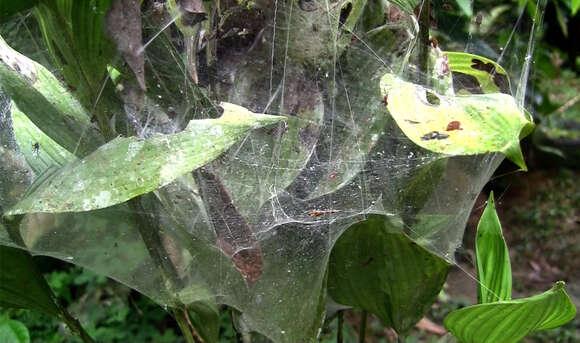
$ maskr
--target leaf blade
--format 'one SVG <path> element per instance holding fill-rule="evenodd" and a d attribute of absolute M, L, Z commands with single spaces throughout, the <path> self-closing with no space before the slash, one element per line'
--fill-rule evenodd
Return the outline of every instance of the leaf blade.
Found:
<path fill-rule="evenodd" d="M 330 296 L 339 303 L 364 309 L 375 314 L 399 333 L 404 333 L 413 327 L 423 316 L 437 296 L 446 278 L 449 264 L 412 241 L 402 233 L 394 231 L 389 222 L 380 216 L 374 215 L 365 221 L 351 226 L 341 237 L 334 246 L 329 263 L 329 271 L 328 288 Z"/>
<path fill-rule="evenodd" d="M 421 86 L 403 81 L 391 74 L 385 74 L 381 80 L 382 93 L 388 98 L 387 110 L 408 138 L 421 147 L 434 152 L 452 156 L 463 155 L 472 155 L 496 152 L 500 152 L 522 169 L 527 170 L 519 145 L 520 133 L 532 124 L 523 112 L 518 107 L 513 97 L 503 93 L 466 95 L 462 96 L 447 96 L 438 94 Z"/>
<path fill-rule="evenodd" d="M 44 313 L 58 317 L 60 312 L 54 301 L 53 295 L 48 285 L 36 267 L 32 259 L 31 255 L 22 250 L 16 248 L 0 245 L 0 305 L 4 307 L 26 308 L 40 311 Z"/>
<path fill-rule="evenodd" d="M 452 312 L 444 319 L 444 327 L 462 342 L 481 343 L 516 343 L 531 332 L 557 327 L 562 325 L 573 319 L 576 314 L 576 309 L 570 300 L 564 289 L 564 283 L 560 281 L 555 284 L 553 288 L 541 294 L 528 298 L 469 306 Z"/>
<path fill-rule="evenodd" d="M 18 214 L 33 212 L 76 212 L 92 210 L 111 206 L 156 189 L 169 183 L 185 173 L 200 167 L 216 158 L 250 130 L 281 121 L 283 117 L 255 114 L 237 105 L 222 103 L 224 114 L 219 119 L 192 120 L 184 131 L 171 135 L 158 135 L 146 140 L 140 140 L 135 137 L 115 139 L 83 159 L 72 162 L 39 184 L 34 185 L 29 194 L 7 213 Z"/>
<path fill-rule="evenodd" d="M 87 114 L 81 105 L 68 90 L 61 85 L 57 78 L 41 65 L 15 51 L 0 37 L 0 82 L 6 92 L 31 121 L 50 137 L 67 150 L 79 156 L 84 156 L 100 146 L 104 141 L 99 132 L 93 127 Z"/>
<path fill-rule="evenodd" d="M 489 198 L 488 203 L 478 223 L 475 249 L 476 253 L 477 267 L 479 284 L 478 285 L 478 293 L 479 303 L 483 304 L 492 302 L 510 300 L 512 287 L 511 272 L 511 267 L 508 249 L 502 234 L 502 230 L 500 222 L 495 209 L 493 191 Z"/>

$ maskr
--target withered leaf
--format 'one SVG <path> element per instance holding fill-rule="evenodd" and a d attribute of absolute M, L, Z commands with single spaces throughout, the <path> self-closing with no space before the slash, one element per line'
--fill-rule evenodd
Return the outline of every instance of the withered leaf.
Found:
<path fill-rule="evenodd" d="M 140 87 L 145 91 L 144 60 L 144 56 L 142 52 L 142 34 L 141 19 L 140 0 L 114 0 L 111 5 L 104 19 L 104 29 L 107 35 L 116 45 L 118 50 L 135 75 Z"/>

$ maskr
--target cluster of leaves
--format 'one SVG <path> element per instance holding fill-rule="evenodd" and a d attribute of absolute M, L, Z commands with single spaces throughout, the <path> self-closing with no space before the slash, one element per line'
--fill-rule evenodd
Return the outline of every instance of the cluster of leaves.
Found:
<path fill-rule="evenodd" d="M 211 168 L 204 168 L 255 129 L 304 133 L 307 121 L 299 123 L 290 116 L 260 115 L 240 106 L 224 102 L 214 105 L 208 98 L 209 91 L 198 86 L 197 54 L 201 18 L 210 35 L 225 32 L 235 11 L 244 11 L 255 7 L 232 5 L 230 13 L 200 2 L 168 2 L 168 9 L 180 13 L 176 20 L 184 41 L 188 75 L 193 81 L 187 90 L 194 95 L 194 108 L 172 122 L 164 112 L 158 115 L 170 125 L 157 124 L 162 134 L 146 136 L 147 124 L 130 105 L 147 103 L 144 91 L 148 86 L 141 37 L 140 1 L 81 1 L 30 1 L 23 6 L 36 4 L 35 15 L 59 78 L 43 66 L 18 53 L 0 38 L 0 79 L 15 108 L 14 132 L 21 148 L 30 136 L 35 138 L 34 150 L 23 153 L 29 169 L 40 175 L 25 193 L 11 187 L 10 196 L 1 203 L 4 218 L 2 224 L 13 244 L 25 248 L 24 239 L 19 236 L 20 214 L 40 212 L 58 213 L 92 211 L 124 203 L 137 215 L 138 230 L 159 276 L 158 288 L 167 299 L 187 342 L 202 339 L 210 343 L 218 341 L 220 316 L 216 303 L 199 288 L 184 288 L 159 236 L 159 228 L 146 209 L 168 205 L 160 188 L 171 184 L 186 174 L 190 176 L 187 192 L 195 194 L 199 203 L 203 203 L 219 242 L 220 250 L 200 244 L 185 232 L 180 237 L 197 256 L 226 256 L 232 264 L 220 264 L 219 277 L 226 275 L 243 291 L 259 281 L 266 265 L 260 244 L 244 218 Z M 402 81 L 398 76 L 387 72 L 374 86 L 370 99 L 380 107 L 363 138 L 365 153 L 375 147 L 371 132 L 382 132 L 389 114 L 410 143 L 440 157 L 481 155 L 498 151 L 525 170 L 518 140 L 531 132 L 530 118 L 511 97 L 506 71 L 494 62 L 475 55 L 451 53 L 440 56 L 448 70 L 437 77 L 453 83 L 455 93 L 468 92 L 460 97 L 444 95 L 420 85 Z M 294 313 L 279 313 L 276 319 L 282 322 L 258 326 L 275 341 L 313 340 L 323 314 L 326 290 L 338 302 L 371 312 L 404 336 L 431 305 L 443 285 L 450 265 L 405 234 L 397 220 L 378 214 L 368 214 L 335 240 L 325 276 L 317 285 L 316 299 L 305 305 L 316 307 L 304 328 L 289 322 Z M 560 282 L 550 291 L 529 299 L 511 300 L 511 275 L 500 229 L 493 208 L 484 214 L 478 253 L 481 304 L 450 314 L 445 324 L 457 339 L 466 342 L 515 342 L 529 332 L 559 326 L 575 314 Z M 11 269 L 2 271 L 0 300 L 4 306 L 32 308 L 60 318 L 87 343 L 91 341 L 89 335 L 58 301 L 26 252 L 3 246 L 0 251 Z M 344 33 L 332 47 L 321 39 L 338 28 L 347 32 L 384 21 L 384 10 L 377 16 L 366 1 L 346 1 L 330 13 L 338 19 L 335 26 L 295 25 L 315 21 L 314 15 L 305 14 L 294 22 L 290 14 L 285 20 L 297 28 L 287 34 L 310 34 L 309 50 L 287 49 L 285 56 L 300 65 L 314 59 L 319 70 L 328 68 L 329 56 L 346 51 L 352 37 Z M 434 163 L 420 169 L 397 198 L 399 207 L 411 199 L 421 206 L 433 189 L 424 185 L 441 176 L 441 163 Z M 334 181 L 319 185 L 313 195 L 332 193 L 354 178 L 361 169 L 352 169 L 344 175 L 325 178 Z M 209 38 L 205 62 L 210 69 L 218 51 L 229 41 L 224 37 L 221 46 Z M 400 220 L 428 232 L 431 217 L 416 221 L 411 210 Z M 318 106 L 297 106 L 299 114 L 314 122 L 321 119 L 310 110 Z M 37 163 L 39 140 L 52 162 L 50 166 Z M 18 337 L 22 327 L 6 319 L 3 323 Z M 113 113 L 128 113 L 117 132 Z M 401 11 L 412 12 L 415 2 L 402 2 Z M 242 336 L 249 334 L 244 321 L 236 319 Z M 297 6 L 305 12 L 313 12 L 311 5 L 300 1 Z M 23 9 L 20 5 L 0 10 L 3 15 Z M 483 316 L 498 328 L 492 330 L 480 323 Z M 21 129 L 32 126 L 25 121 L 35 122 L 41 133 Z M 533 325 L 501 326 L 512 321 L 529 322 Z M 314 218 L 335 212 L 314 211 L 308 215 Z M 113 59 L 115 44 L 125 63 Z M 276 329 L 283 324 L 293 328 L 292 333 Z M 254 107 L 249 95 L 239 102 Z M 126 311 L 111 317 L 126 321 Z M 174 339 L 171 331 L 158 340 Z M 245 249 L 235 246 L 240 235 Z M 298 174 L 286 176 L 288 185 Z M 158 198 L 146 197 L 154 190 Z M 284 151 L 293 151 L 278 141 Z M 103 77 L 114 81 L 103 85 Z M 28 185 L 30 179 L 19 182 Z"/>

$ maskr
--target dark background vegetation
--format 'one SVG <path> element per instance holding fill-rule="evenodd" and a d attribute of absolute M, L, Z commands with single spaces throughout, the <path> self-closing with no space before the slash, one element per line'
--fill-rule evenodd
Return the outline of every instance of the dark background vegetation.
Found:
<path fill-rule="evenodd" d="M 515 298 L 536 294 L 546 290 L 557 280 L 566 280 L 569 294 L 576 307 L 580 306 L 580 150 L 580 42 L 580 11 L 573 15 L 564 1 L 550 0 L 547 5 L 540 35 L 537 40 L 527 102 L 538 125 L 535 133 L 523 141 L 529 173 L 517 172 L 513 164 L 505 161 L 478 199 L 467 227 L 463 247 L 457 256 L 460 267 L 453 270 L 441 295 L 423 323 L 408 337 L 407 342 L 436 342 L 444 316 L 452 310 L 476 302 L 476 283 L 466 272 L 475 276 L 473 256 L 474 232 L 489 193 L 492 189 L 496 196 L 496 204 L 511 256 L 514 279 Z M 61 261 L 45 257 L 35 257 L 55 293 L 83 323 L 97 342 L 180 342 L 179 331 L 167 312 L 145 297 L 114 281 Z M 80 341 L 70 335 L 64 326 L 52 317 L 28 310 L 0 309 L 0 314 L 24 322 L 30 331 L 33 342 L 59 343 Z M 485 1 L 484 8 L 475 8 L 474 13 L 489 13 L 496 7 L 507 4 L 510 8 L 502 15 L 492 31 L 485 33 L 487 41 L 505 42 L 518 15 L 517 2 Z M 561 328 L 535 334 L 527 338 L 526 342 L 580 342 L 580 319 L 576 319 Z M 396 338 L 394 333 L 382 325 L 378 319 L 370 316 L 367 333 L 367 342 L 388 342 Z M 471 20 L 462 17 L 454 2 L 435 1 L 434 10 L 441 19 L 440 26 L 447 20 Z M 345 313 L 345 342 L 356 342 L 360 316 L 357 311 L 352 310 Z M 237 342 L 238 338 L 232 325 L 229 310 L 222 310 L 221 342 Z M 332 321 L 322 334 L 322 342 L 335 341 L 336 321 Z"/>

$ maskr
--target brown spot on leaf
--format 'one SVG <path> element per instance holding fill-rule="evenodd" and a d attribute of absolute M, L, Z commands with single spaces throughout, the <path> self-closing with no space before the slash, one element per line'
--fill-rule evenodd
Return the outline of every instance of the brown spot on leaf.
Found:
<path fill-rule="evenodd" d="M 502 93 L 511 94 L 509 83 L 507 76 L 503 74 L 498 72 L 494 64 L 490 62 L 486 63 L 478 59 L 472 59 L 472 63 L 471 67 L 477 70 L 481 70 L 486 72 L 491 75 L 494 83 Z"/>
<path fill-rule="evenodd" d="M 483 91 L 476 77 L 461 72 L 453 71 L 452 74 L 454 92 L 457 93 L 463 89 L 472 94 L 483 94 Z"/>
<path fill-rule="evenodd" d="M 461 130 L 461 123 L 458 121 L 450 121 L 447 126 L 446 131 L 459 130 Z"/>

